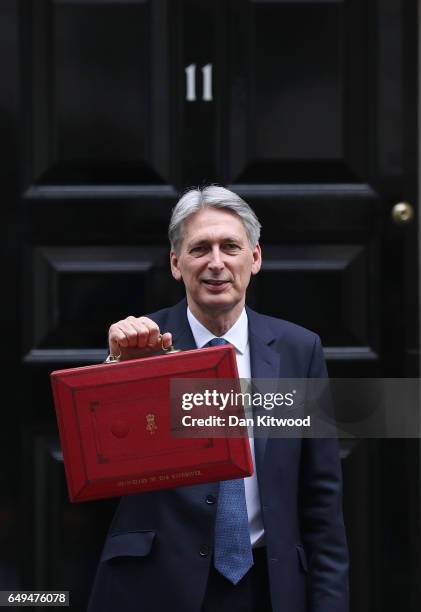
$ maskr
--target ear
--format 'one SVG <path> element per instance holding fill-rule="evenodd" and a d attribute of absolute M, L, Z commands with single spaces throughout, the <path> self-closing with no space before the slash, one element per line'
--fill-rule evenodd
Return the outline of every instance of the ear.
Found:
<path fill-rule="evenodd" d="M 252 265 L 251 270 L 252 275 L 256 275 L 260 270 L 262 261 L 262 257 L 261 248 L 259 243 L 257 243 L 252 252 L 253 261 Z"/>
<path fill-rule="evenodd" d="M 176 251 L 171 250 L 170 255 L 170 263 L 172 275 L 173 276 L 175 280 L 180 281 L 182 277 L 178 265 L 178 258 L 175 252 Z"/>

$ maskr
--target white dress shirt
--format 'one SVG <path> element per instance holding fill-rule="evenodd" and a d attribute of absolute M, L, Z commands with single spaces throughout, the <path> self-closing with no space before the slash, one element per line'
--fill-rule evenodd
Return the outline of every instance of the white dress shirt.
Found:
<path fill-rule="evenodd" d="M 261 546 L 264 542 L 264 530 L 261 512 L 261 507 L 255 463 L 254 442 L 254 437 L 249 437 L 250 445 L 253 460 L 254 470 L 253 475 L 244 479 L 246 501 L 249 524 L 251 543 L 253 547 Z M 235 323 L 222 337 L 235 347 L 238 372 L 241 379 L 251 379 L 250 350 L 248 336 L 248 320 L 245 308 L 243 308 L 242 313 Z M 188 308 L 187 311 L 187 316 L 197 348 L 203 348 L 215 335 L 206 328 L 199 322 Z"/>

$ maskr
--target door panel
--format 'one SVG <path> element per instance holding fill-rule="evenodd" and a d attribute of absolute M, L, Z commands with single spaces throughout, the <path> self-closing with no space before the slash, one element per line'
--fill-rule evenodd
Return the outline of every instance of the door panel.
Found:
<path fill-rule="evenodd" d="M 367 279 L 367 250 L 359 245 L 319 245 L 315 244 L 310 248 L 306 245 L 298 245 L 271 247 L 265 249 L 261 273 L 253 280 L 253 293 L 256 297 L 252 307 L 276 317 L 282 310 L 282 317 L 288 320 L 299 319 L 308 329 L 318 329 L 327 347 L 352 354 L 356 359 L 359 351 L 362 358 L 376 358 L 374 338 L 371 343 L 368 321 L 369 309 L 369 289 Z M 310 302 L 313 308 L 307 308 Z"/>
<path fill-rule="evenodd" d="M 32 289 L 26 300 L 31 306 L 32 318 L 27 321 L 27 345 L 26 362 L 77 361 L 99 362 L 105 358 L 107 344 L 106 333 L 110 323 L 126 317 L 128 312 L 150 312 L 155 309 L 155 303 L 163 303 L 167 299 L 174 303 L 184 296 L 180 286 L 171 280 L 168 270 L 168 249 L 164 247 L 112 247 L 69 246 L 36 248 L 28 254 L 32 266 L 28 274 L 28 286 Z"/>
<path fill-rule="evenodd" d="M 90 2 L 41 0 L 22 3 L 22 22 L 25 28 L 23 39 L 24 67 L 27 72 L 23 85 L 27 101 L 25 138 L 28 157 L 25 175 L 29 196 L 40 196 L 51 193 L 50 187 L 63 187 L 55 194 L 75 193 L 82 197 L 95 186 L 166 185 L 171 179 L 170 152 L 168 59 L 165 55 L 166 47 L 159 46 L 163 30 L 168 31 L 165 12 L 158 5 L 144 0 L 133 2 Z"/>

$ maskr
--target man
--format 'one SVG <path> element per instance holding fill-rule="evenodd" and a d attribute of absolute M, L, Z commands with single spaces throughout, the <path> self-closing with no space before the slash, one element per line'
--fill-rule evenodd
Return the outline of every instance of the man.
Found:
<path fill-rule="evenodd" d="M 124 611 L 155 612 L 174 610 L 182 612 L 266 612 L 346 612 L 348 608 L 347 583 L 348 558 L 341 506 L 341 479 L 337 441 L 329 439 L 256 439 L 251 444 L 256 471 L 252 478 L 184 487 L 122 498 L 104 547 L 90 603 L 90 612 Z M 130 317 L 111 326 L 109 332 L 110 353 L 125 359 L 156 353 L 159 348 L 173 343 L 178 349 L 190 349 L 227 341 L 235 346 L 240 378 L 315 378 L 327 375 L 320 342 L 315 334 L 290 323 L 258 314 L 245 306 L 246 290 L 251 277 L 259 272 L 261 266 L 260 225 L 251 208 L 237 195 L 221 187 L 213 186 L 185 193 L 174 209 L 169 227 L 171 271 L 175 279 L 184 282 L 187 300 L 146 317 Z"/>

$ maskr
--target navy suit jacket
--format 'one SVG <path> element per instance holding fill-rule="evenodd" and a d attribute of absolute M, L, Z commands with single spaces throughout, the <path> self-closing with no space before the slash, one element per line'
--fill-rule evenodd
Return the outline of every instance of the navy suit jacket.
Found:
<path fill-rule="evenodd" d="M 274 612 L 346 612 L 348 608 L 348 554 L 342 513 L 341 478 L 338 444 L 335 439 L 269 439 L 255 438 L 256 466 L 267 549 L 271 597 Z M 206 503 L 208 496 L 218 497 L 219 482 L 127 496 L 121 499 L 104 546 L 90 600 L 89 612 L 165 612 L 173 609 L 185 612 L 200 612 L 210 567 L 217 504 Z M 314 378 L 327 376 L 320 339 L 311 332 L 288 322 L 259 314 L 247 308 L 252 378 Z M 173 307 L 148 315 L 159 324 L 160 330 L 172 332 L 174 345 L 182 350 L 196 348 L 186 314 L 186 300 Z"/>

